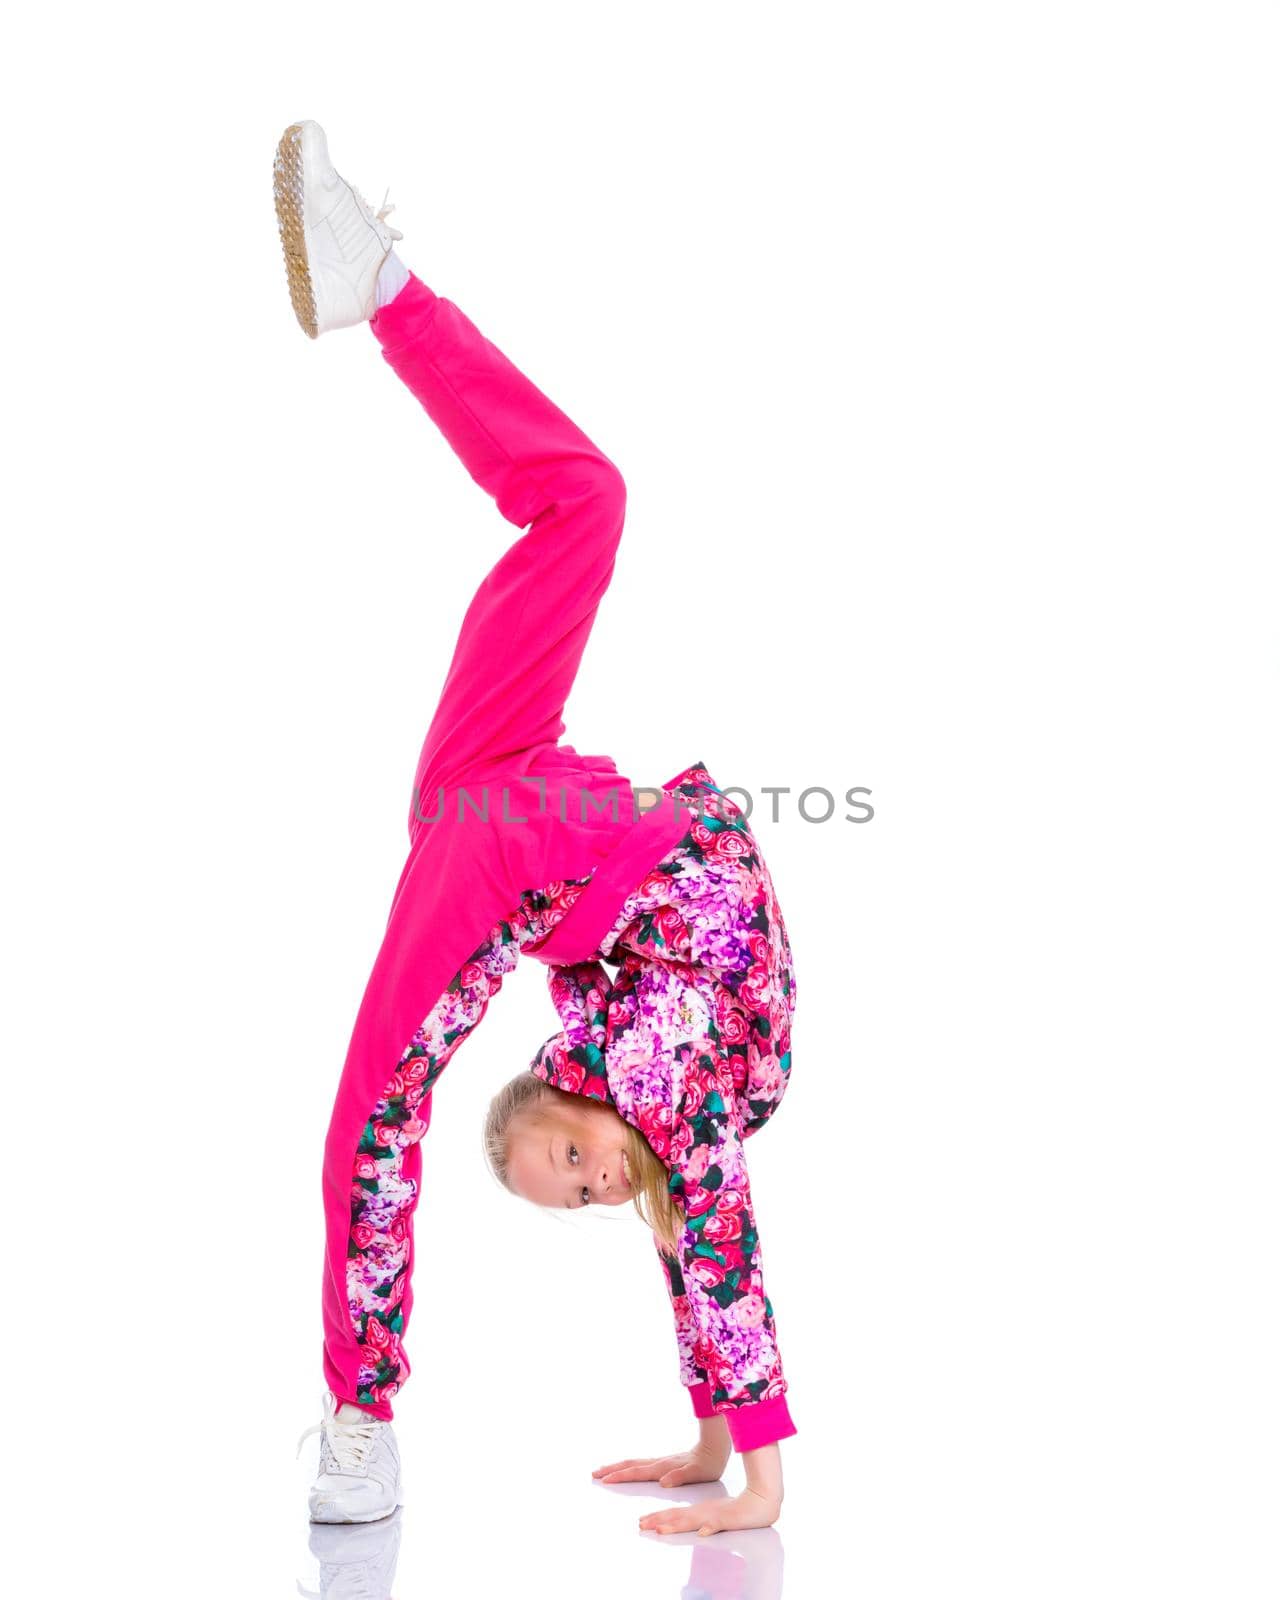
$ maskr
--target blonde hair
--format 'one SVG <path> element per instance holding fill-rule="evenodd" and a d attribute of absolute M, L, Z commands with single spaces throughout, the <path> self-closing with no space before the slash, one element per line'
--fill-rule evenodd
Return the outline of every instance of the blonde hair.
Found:
<path fill-rule="evenodd" d="M 573 1094 L 547 1082 L 527 1068 L 494 1094 L 485 1117 L 482 1140 L 485 1159 L 496 1180 L 513 1194 L 509 1171 L 510 1140 L 514 1121 L 534 1126 L 555 1124 L 565 1095 Z M 632 1202 L 638 1214 L 671 1253 L 675 1253 L 684 1225 L 684 1214 L 670 1189 L 670 1174 L 640 1132 L 619 1115 L 613 1107 L 608 1107 L 624 1126 L 626 1150 L 635 1194 Z M 592 1104 L 604 1106 L 605 1102 L 593 1100 Z"/>

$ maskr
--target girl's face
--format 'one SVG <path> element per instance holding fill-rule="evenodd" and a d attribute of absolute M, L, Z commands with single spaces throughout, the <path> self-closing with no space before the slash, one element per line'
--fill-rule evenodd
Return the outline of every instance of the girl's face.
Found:
<path fill-rule="evenodd" d="M 629 1202 L 634 1194 L 625 1155 L 626 1122 L 604 1103 L 567 1095 L 550 1120 L 534 1124 L 520 1117 L 514 1118 L 509 1133 L 508 1176 L 515 1193 L 536 1205 L 578 1208 L 588 1204 L 614 1206 Z"/>

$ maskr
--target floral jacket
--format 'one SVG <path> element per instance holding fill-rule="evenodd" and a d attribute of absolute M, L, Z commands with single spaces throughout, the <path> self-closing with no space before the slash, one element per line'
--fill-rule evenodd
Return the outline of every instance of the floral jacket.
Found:
<path fill-rule="evenodd" d="M 681 1375 L 699 1416 L 723 1413 L 736 1449 L 751 1449 L 793 1433 L 771 1302 L 766 1295 L 743 1142 L 772 1116 L 789 1080 L 796 985 L 790 946 L 767 868 L 743 813 L 716 789 L 704 767 L 694 766 L 675 781 L 703 809 L 684 837 L 631 895 L 593 960 L 548 970 L 549 988 L 564 1029 L 542 1047 L 531 1068 L 549 1084 L 607 1102 L 643 1136 L 666 1166 L 685 1221 L 675 1255 L 654 1235 L 675 1316 Z"/>

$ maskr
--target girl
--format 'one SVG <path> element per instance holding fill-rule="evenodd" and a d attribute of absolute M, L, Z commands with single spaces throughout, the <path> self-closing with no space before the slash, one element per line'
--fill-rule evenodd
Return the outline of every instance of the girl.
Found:
<path fill-rule="evenodd" d="M 385 359 L 434 420 L 469 472 L 522 534 L 483 581 L 469 606 L 416 770 L 409 821 L 410 849 L 352 1034 L 324 1152 L 323 1411 L 320 1469 L 309 1498 L 312 1521 L 359 1523 L 391 1514 L 402 1497 L 391 1402 L 411 1373 L 404 1340 L 412 1309 L 413 1221 L 435 1082 L 523 954 L 543 961 L 562 1028 L 491 1102 L 483 1137 L 490 1169 L 511 1193 L 540 1206 L 633 1205 L 651 1228 L 675 1319 L 680 1371 L 700 1432 L 692 1451 L 597 1468 L 600 1481 L 654 1480 L 669 1485 L 718 1480 L 733 1449 L 743 1454 L 747 1487 L 740 1495 L 642 1516 L 639 1526 L 661 1532 L 759 1527 L 776 1521 L 783 1496 L 778 1441 L 793 1434 L 742 1148 L 778 1106 L 788 1082 L 795 981 L 788 938 L 764 860 L 745 816 L 697 762 L 654 791 L 636 791 L 611 760 L 564 744 L 562 712 L 612 568 L 624 521 L 624 482 L 608 458 L 452 305 L 405 268 L 391 246 L 400 237 L 331 166 L 322 129 L 307 121 L 286 129 L 275 159 L 275 198 L 294 313 L 309 336 L 368 320 Z"/>

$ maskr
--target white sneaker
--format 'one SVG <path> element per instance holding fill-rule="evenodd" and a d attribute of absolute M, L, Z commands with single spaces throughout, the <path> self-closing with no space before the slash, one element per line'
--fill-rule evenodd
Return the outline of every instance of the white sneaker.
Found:
<path fill-rule="evenodd" d="M 392 1425 L 365 1414 L 349 1420 L 338 1420 L 339 1401 L 326 1391 L 321 1422 L 304 1431 L 298 1440 L 298 1454 L 306 1438 L 317 1432 L 321 1433 L 319 1473 L 308 1494 L 311 1521 L 322 1523 L 362 1523 L 389 1516 L 401 1502 L 401 1477 L 399 1452 Z"/>
<path fill-rule="evenodd" d="M 384 203 L 376 214 L 356 189 L 331 166 L 324 130 L 313 120 L 288 126 L 280 140 L 274 163 L 274 196 L 292 303 L 300 325 L 309 336 L 367 321 L 376 311 L 376 279 L 385 257 L 402 234 L 384 222 L 394 207 Z"/>

